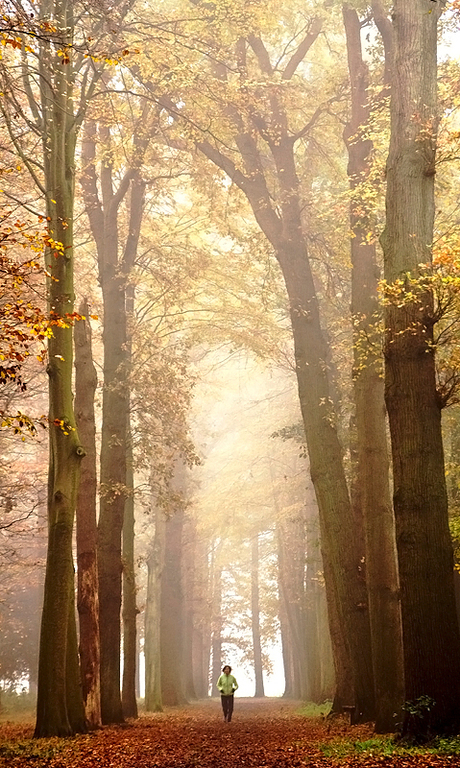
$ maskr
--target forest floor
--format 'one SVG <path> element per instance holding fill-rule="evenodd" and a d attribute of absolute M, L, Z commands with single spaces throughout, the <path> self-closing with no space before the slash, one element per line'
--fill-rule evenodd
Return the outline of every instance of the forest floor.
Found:
<path fill-rule="evenodd" d="M 11 768 L 144 768 L 331 768 L 413 768 L 439 768 L 446 766 L 460 767 L 460 741 L 437 745 L 437 751 L 427 747 L 416 750 L 396 746 L 390 737 L 374 737 L 371 726 L 350 726 L 345 718 L 328 719 L 307 717 L 300 713 L 300 704 L 279 699 L 260 700 L 236 698 L 232 723 L 223 722 L 219 700 L 214 699 L 180 708 L 170 708 L 163 713 L 144 715 L 122 726 L 108 726 L 89 734 L 63 739 L 33 739 L 33 722 L 0 721 L 0 766 Z"/>

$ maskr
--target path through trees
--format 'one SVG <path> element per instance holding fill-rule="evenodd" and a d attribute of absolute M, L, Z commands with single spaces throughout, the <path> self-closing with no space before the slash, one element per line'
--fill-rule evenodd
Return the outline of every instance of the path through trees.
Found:
<path fill-rule="evenodd" d="M 350 726 L 345 718 L 308 718 L 299 714 L 299 702 L 287 701 L 281 698 L 263 699 L 236 698 L 232 723 L 223 723 L 219 699 L 214 698 L 183 708 L 169 708 L 165 713 L 143 716 L 125 725 L 108 727 L 73 738 L 28 743 L 34 752 L 27 752 L 27 737 L 33 734 L 18 729 L 16 750 L 7 756 L 4 747 L 0 749 L 0 765 L 12 768 L 46 764 L 49 768 L 108 768 L 113 765 L 119 768 L 230 768 L 332 768 L 340 766 L 344 768 L 383 768 L 425 768 L 457 765 L 458 756 L 442 756 L 425 753 L 414 754 L 407 750 L 391 755 L 380 752 L 370 726 Z M 11 737 L 11 724 L 5 724 L 0 730 L 0 740 Z M 46 757 L 41 763 L 38 753 L 39 748 Z"/>

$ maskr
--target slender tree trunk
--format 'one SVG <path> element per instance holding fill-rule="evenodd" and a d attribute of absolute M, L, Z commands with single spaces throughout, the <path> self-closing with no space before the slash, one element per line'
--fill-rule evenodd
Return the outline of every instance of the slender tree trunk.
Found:
<path fill-rule="evenodd" d="M 369 600 L 373 668 L 376 697 L 376 732 L 392 732 L 400 718 L 404 694 L 401 623 L 393 511 L 389 483 L 389 463 L 384 396 L 383 365 L 380 338 L 378 289 L 379 270 L 377 264 L 375 239 L 368 238 L 373 229 L 373 211 L 366 209 L 366 185 L 370 184 L 372 142 L 364 136 L 371 116 L 368 69 L 363 59 L 361 47 L 361 25 L 355 9 L 345 4 L 342 8 L 346 34 L 351 90 L 351 117 L 343 134 L 349 155 L 348 172 L 351 192 L 350 215 L 352 274 L 352 313 L 354 332 L 354 387 L 357 439 L 357 483 L 365 536 L 365 569 Z"/>
<path fill-rule="evenodd" d="M 161 683 L 160 623 L 161 583 L 164 565 L 166 532 L 166 519 L 163 511 L 156 508 L 155 517 L 155 532 L 151 551 L 147 562 L 148 568 L 147 594 L 145 616 L 145 638 L 144 642 L 145 664 L 145 706 L 147 711 L 157 712 L 163 710 Z"/>
<path fill-rule="evenodd" d="M 123 602 L 122 606 L 123 634 L 123 661 L 122 698 L 123 716 L 135 719 L 138 715 L 136 695 L 137 641 L 136 623 L 138 611 L 136 601 L 135 561 L 134 550 L 134 525 L 135 521 L 134 508 L 134 486 L 132 445 L 130 440 L 128 449 L 127 464 L 127 484 L 128 494 L 125 505 L 125 513 L 123 527 Z"/>
<path fill-rule="evenodd" d="M 207 698 L 209 694 L 209 676 L 211 624 L 209 569 L 207 554 L 207 549 L 200 540 L 195 526 L 194 542 L 195 546 L 194 563 L 194 571 L 192 579 L 193 587 L 193 628 L 192 657 L 194 689 L 198 698 Z"/>
<path fill-rule="evenodd" d="M 82 317 L 75 325 L 75 407 L 76 419 L 80 437 L 86 453 L 82 461 L 80 481 L 77 499 L 76 526 L 78 595 L 77 600 L 79 618 L 80 654 L 80 666 L 83 696 L 87 721 L 90 728 L 98 728 L 101 724 L 100 689 L 99 602 L 98 598 L 96 496 L 97 492 L 96 451 L 96 435 L 94 401 L 97 384 L 97 375 L 92 356 L 91 331 L 88 302 L 84 299 L 79 308 L 79 312 Z"/>
<path fill-rule="evenodd" d="M 415 297 L 405 301 L 405 292 L 414 290 L 409 278 L 417 279 L 423 269 L 420 265 L 430 263 L 434 216 L 434 185 L 437 115 L 437 21 L 442 5 L 422 0 L 396 0 L 393 7 L 394 55 L 391 107 L 391 134 L 387 170 L 386 224 L 382 239 L 385 261 L 385 278 L 390 287 L 400 279 L 401 295 L 393 302 L 389 300 L 385 315 L 385 393 L 390 425 L 393 462 L 396 535 L 400 575 L 406 697 L 417 711 L 406 713 L 404 732 L 410 738 L 426 738 L 432 733 L 457 733 L 460 723 L 460 639 L 455 607 L 452 546 L 449 533 L 446 485 L 441 428 L 441 400 L 436 390 L 433 338 L 433 300 L 430 292 L 421 288 Z M 428 707 L 420 697 L 429 697 Z"/>
<path fill-rule="evenodd" d="M 212 618 L 211 622 L 212 630 L 211 657 L 212 655 L 211 682 L 211 695 L 216 695 L 216 684 L 222 670 L 222 569 L 215 561 L 216 553 L 214 550 L 211 573 L 212 593 Z"/>
<path fill-rule="evenodd" d="M 259 586 L 259 546 L 258 535 L 254 535 L 251 544 L 251 618 L 254 660 L 255 688 L 255 698 L 261 698 L 265 695 L 264 691 L 261 642 L 260 625 Z"/>
<path fill-rule="evenodd" d="M 305 532 L 305 518 L 303 512 L 284 520 L 279 527 L 280 535 L 278 539 L 278 560 L 280 595 L 286 615 L 289 630 L 288 634 L 289 662 L 291 677 L 291 696 L 297 699 L 306 700 L 308 696 L 308 680 L 305 613 L 306 609 L 305 580 L 306 543 Z"/>
<path fill-rule="evenodd" d="M 81 688 L 75 684 L 79 677 L 74 605 L 74 573 L 72 551 L 74 517 L 81 459 L 84 454 L 76 428 L 72 398 L 73 331 L 71 324 L 64 327 L 57 324 L 49 344 L 49 424 L 48 519 L 48 547 L 40 641 L 36 727 L 35 736 L 62 736 L 85 730 L 86 726 Z M 52 317 L 59 322 L 72 315 L 74 306 L 73 261 L 74 160 L 76 136 L 72 102 L 73 70 L 71 62 L 65 63 L 52 46 L 43 41 L 41 48 L 39 70 L 43 124 L 46 207 L 50 239 L 45 256 L 50 279 L 48 285 L 48 305 Z M 67 0 L 50 1 L 42 4 L 40 11 L 45 18 L 50 13 L 63 46 L 70 52 L 73 33 L 72 3 Z"/>
<path fill-rule="evenodd" d="M 163 704 L 173 706 L 184 704 L 186 700 L 184 680 L 184 645 L 183 641 L 184 627 L 184 605 L 182 583 L 182 539 L 184 520 L 184 510 L 178 510 L 167 520 L 166 529 L 165 558 L 161 584 L 160 637 L 161 667 L 161 687 Z"/>
<path fill-rule="evenodd" d="M 127 428 L 127 493 L 125 505 L 123 529 L 123 610 L 123 661 L 122 704 L 124 717 L 136 718 L 138 714 L 136 695 L 137 648 L 137 617 L 135 565 L 135 521 L 134 490 L 134 463 L 131 424 L 131 416 L 128 393 Z M 134 266 L 140 234 L 143 213 L 145 185 L 138 172 L 134 178 L 131 187 L 128 234 L 123 255 L 123 270 L 126 280 L 126 314 L 127 318 L 126 369 L 125 384 L 130 392 L 129 384 L 132 365 L 132 331 L 134 320 L 135 289 L 129 277 Z"/>
<path fill-rule="evenodd" d="M 196 636 L 195 627 L 201 621 L 196 611 L 196 587 L 195 582 L 198 572 L 197 565 L 196 528 L 192 518 L 188 515 L 185 519 L 183 542 L 183 582 L 184 604 L 184 664 L 185 686 L 185 696 L 187 700 L 193 700 L 197 698 L 195 687 L 194 662 L 195 655 L 194 648 Z"/>
<path fill-rule="evenodd" d="M 293 653 L 291 631 L 288 616 L 287 601 L 288 599 L 286 586 L 283 582 L 284 575 L 283 560 L 282 532 L 279 523 L 277 529 L 277 575 L 279 599 L 279 615 L 283 663 L 285 683 L 283 696 L 289 698 L 295 698 L 294 672 L 293 669 Z"/>
<path fill-rule="evenodd" d="M 323 578 L 323 569 L 319 537 L 318 511 L 313 489 L 311 485 L 307 490 L 306 515 L 306 541 L 307 545 L 306 558 L 305 589 L 305 640 L 308 676 L 308 699 L 319 704 L 324 700 L 322 696 L 321 673 L 321 659 L 323 646 L 327 646 L 328 629 L 325 638 L 321 637 L 319 630 L 319 594 L 324 592 L 320 583 Z"/>

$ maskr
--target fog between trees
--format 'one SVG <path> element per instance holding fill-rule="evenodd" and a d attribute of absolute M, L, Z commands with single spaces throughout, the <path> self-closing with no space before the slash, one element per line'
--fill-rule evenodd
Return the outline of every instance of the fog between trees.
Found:
<path fill-rule="evenodd" d="M 2 3 L 1 115 L 2 195 L 1 253 L 2 569 L 1 679 L 5 690 L 24 683 L 37 693 L 36 736 L 66 735 L 137 716 L 141 687 L 147 712 L 216 694 L 215 683 L 224 662 L 249 670 L 259 697 L 272 670 L 271 647 L 280 646 L 286 696 L 321 703 L 330 698 L 333 712 L 351 711 L 354 722 L 373 721 L 378 732 L 401 731 L 408 739 L 423 740 L 435 733 L 459 732 L 460 647 L 453 552 L 458 528 L 458 57 L 445 43 L 458 37 L 459 3 L 406 0 L 383 2 L 263 4 L 102 2 L 89 6 L 67 0 Z M 146 680 L 138 681 L 141 653 Z"/>

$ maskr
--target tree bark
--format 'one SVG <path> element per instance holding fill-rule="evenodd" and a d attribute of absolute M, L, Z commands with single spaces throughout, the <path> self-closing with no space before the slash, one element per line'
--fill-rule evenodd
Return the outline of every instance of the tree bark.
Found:
<path fill-rule="evenodd" d="M 388 299 L 385 315 L 385 393 L 390 425 L 394 481 L 394 504 L 400 579 L 406 697 L 413 711 L 407 710 L 403 732 L 408 738 L 423 739 L 434 733 L 457 733 L 460 722 L 460 707 L 457 693 L 460 683 L 460 639 L 455 607 L 452 546 L 449 533 L 447 499 L 441 427 L 441 400 L 436 390 L 433 338 L 433 299 L 430 291 L 420 286 L 412 299 L 406 292 L 414 292 L 414 281 L 423 273 L 423 264 L 430 264 L 434 222 L 434 183 L 437 121 L 437 20 L 442 6 L 423 0 L 395 0 L 393 9 L 394 53 L 391 107 L 391 134 L 387 170 L 386 223 L 382 239 L 385 262 L 385 279 L 390 287 L 399 285 L 400 292 L 395 301 Z"/>
<path fill-rule="evenodd" d="M 74 683 L 79 677 L 74 605 L 74 573 L 72 551 L 74 516 L 81 458 L 84 454 L 76 428 L 72 397 L 73 331 L 71 323 L 65 322 L 74 308 L 73 264 L 74 161 L 76 134 L 72 100 L 73 88 L 73 71 L 71 62 L 66 63 L 48 43 L 41 42 L 39 69 L 43 131 L 43 151 L 45 174 L 46 208 L 50 238 L 45 256 L 50 279 L 48 285 L 48 305 L 51 316 L 56 322 L 53 335 L 49 342 L 49 425 L 48 518 L 48 547 L 40 641 L 37 708 L 35 736 L 65 736 L 86 729 L 81 688 Z M 52 13 L 58 35 L 70 57 L 73 32 L 72 3 L 66 0 L 42 3 L 40 11 L 43 16 Z"/>
<path fill-rule="evenodd" d="M 371 116 L 368 67 L 363 58 L 361 46 L 361 25 L 356 10 L 345 4 L 342 8 L 346 36 L 351 90 L 351 116 L 343 134 L 349 157 L 347 172 L 351 191 L 350 214 L 352 277 L 352 316 L 354 336 L 354 369 L 353 374 L 357 438 L 357 478 L 359 513 L 364 525 L 365 547 L 365 571 L 368 590 L 373 673 L 376 698 L 376 732 L 392 732 L 400 718 L 404 694 L 401 622 L 393 511 L 389 483 L 389 460 L 386 429 L 386 415 L 384 399 L 383 362 L 380 336 L 378 288 L 379 270 L 377 264 L 375 239 L 371 236 L 373 229 L 373 214 L 366 204 L 366 185 L 371 184 L 372 142 L 365 135 Z"/>
<path fill-rule="evenodd" d="M 142 209 L 143 186 L 138 177 L 137 167 L 128 167 L 117 188 L 114 184 L 110 130 L 105 127 L 98 127 L 94 121 L 86 121 L 82 148 L 83 169 L 81 183 L 91 230 L 97 246 L 99 275 L 103 298 L 104 314 L 103 343 L 104 347 L 103 417 L 101 435 L 100 480 L 100 510 L 98 526 L 98 554 L 101 656 L 101 697 L 102 719 L 104 723 L 123 722 L 123 714 L 120 689 L 120 652 L 121 636 L 120 615 L 122 596 L 122 534 L 125 503 L 127 495 L 126 474 L 127 437 L 129 411 L 129 374 L 130 362 L 127 329 L 126 289 L 130 266 L 133 262 L 138 239 Z M 132 184 L 130 224 L 124 250 L 119 254 L 118 211 Z M 96 169 L 96 144 L 99 139 L 106 150 L 98 175 Z M 99 197 L 99 180 L 101 193 Z"/>
<path fill-rule="evenodd" d="M 94 401 L 97 384 L 97 375 L 92 356 L 91 331 L 88 302 L 84 299 L 79 308 L 79 314 L 83 316 L 75 325 L 75 405 L 76 419 L 80 437 L 86 453 L 82 461 L 80 481 L 77 499 L 76 524 L 77 566 L 77 604 L 79 617 L 80 657 L 80 666 L 83 696 L 87 721 L 90 728 L 98 728 L 101 724 L 100 689 L 99 601 L 98 597 L 96 500 L 97 492 L 96 447 L 96 435 Z"/>

